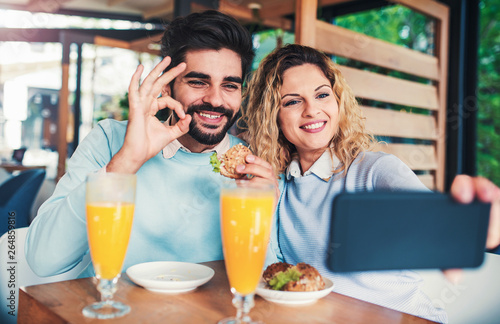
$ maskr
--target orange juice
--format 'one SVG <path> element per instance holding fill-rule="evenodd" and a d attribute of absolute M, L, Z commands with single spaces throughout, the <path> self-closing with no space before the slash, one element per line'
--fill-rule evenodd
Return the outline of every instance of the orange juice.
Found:
<path fill-rule="evenodd" d="M 274 191 L 241 191 L 237 188 L 230 190 L 221 190 L 221 226 L 226 268 L 230 284 L 238 293 L 245 295 L 253 292 L 256 288 L 262 274 L 272 223 L 272 219 L 274 208 Z"/>
<path fill-rule="evenodd" d="M 90 250 L 92 260 L 97 277 L 110 280 L 117 276 L 121 271 L 126 253 L 132 225 L 133 222 L 134 204 L 130 203 L 110 202 L 101 202 L 97 203 L 87 203 L 87 227 Z"/>

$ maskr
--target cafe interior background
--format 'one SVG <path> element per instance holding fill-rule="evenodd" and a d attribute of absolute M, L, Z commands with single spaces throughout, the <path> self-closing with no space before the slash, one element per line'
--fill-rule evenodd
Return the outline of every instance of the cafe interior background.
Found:
<path fill-rule="evenodd" d="M 252 1 L 248 0 L 150 0 L 144 1 L 122 0 L 20 0 L 0 0 L 0 159 L 10 172 L 2 172 L 0 181 L 4 181 L 23 168 L 42 167 L 46 172 L 46 177 L 33 204 L 31 218 L 35 217 L 37 208 L 50 196 L 58 179 L 64 174 L 65 164 L 78 145 L 99 120 L 105 118 L 128 119 L 127 89 L 131 76 L 140 62 L 148 72 L 160 60 L 158 41 L 164 27 L 173 17 L 206 8 L 215 8 L 234 16 L 252 32 L 256 54 L 253 69 L 257 67 L 260 60 L 277 46 L 298 41 L 296 29 L 307 35 L 307 27 L 296 19 L 297 8 L 307 9 L 312 0 L 293 1 L 287 0 Z M 430 188 L 444 191 L 448 189 L 455 174 L 462 173 L 482 175 L 500 185 L 500 0 L 419 0 L 415 1 L 401 0 L 386 1 L 372 0 L 322 0 L 317 3 L 317 19 L 333 25 L 431 56 L 446 53 L 437 45 L 443 36 L 439 33 L 441 23 L 424 12 L 445 7 L 449 8 L 449 32 L 446 46 L 448 55 L 440 63 L 447 63 L 446 80 L 411 76 L 402 71 L 394 72 L 351 57 L 340 55 L 351 50 L 348 46 L 332 54 L 332 59 L 344 66 L 382 73 L 399 78 L 429 84 L 437 83 L 445 86 L 444 112 L 439 113 L 396 103 L 389 104 L 375 98 L 360 98 L 361 105 L 419 116 L 443 115 L 432 122 L 443 125 L 439 137 L 419 138 L 401 138 L 396 134 L 378 133 L 377 138 L 396 145 L 413 144 L 419 147 L 434 145 L 431 167 L 412 167 Z M 13 152 L 26 149 L 21 163 L 13 160 Z M 302 36 L 300 42 L 307 44 L 307 39 Z M 379 53 L 367 53 L 375 57 Z"/>

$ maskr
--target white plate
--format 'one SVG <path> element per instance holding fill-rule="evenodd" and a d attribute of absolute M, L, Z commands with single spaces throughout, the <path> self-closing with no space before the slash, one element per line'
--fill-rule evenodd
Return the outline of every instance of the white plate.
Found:
<path fill-rule="evenodd" d="M 324 297 L 329 294 L 332 290 L 334 285 L 332 281 L 324 277 L 323 278 L 325 284 L 325 288 L 319 291 L 307 292 L 297 292 L 279 291 L 266 288 L 266 284 L 263 282 L 259 283 L 257 288 L 256 293 L 265 299 L 272 302 L 281 304 L 294 305 L 302 305 L 309 304 L 313 303 L 319 299 Z"/>
<path fill-rule="evenodd" d="M 210 280 L 215 273 L 213 269 L 203 265 L 193 263 L 179 262 L 149 262 L 139 264 L 129 267 L 126 271 L 129 278 L 136 284 L 154 292 L 169 293 L 178 293 L 190 291 L 204 284 Z"/>

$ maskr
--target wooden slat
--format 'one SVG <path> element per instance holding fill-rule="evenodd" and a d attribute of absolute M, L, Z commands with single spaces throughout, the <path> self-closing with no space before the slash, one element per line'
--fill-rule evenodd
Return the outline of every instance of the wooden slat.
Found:
<path fill-rule="evenodd" d="M 295 41 L 297 44 L 310 46 L 312 47 L 316 47 L 316 36 L 315 25 L 317 13 L 317 0 L 296 0 L 296 28 Z"/>
<path fill-rule="evenodd" d="M 436 57 L 413 50 L 378 39 L 318 20 L 316 23 L 316 48 L 328 53 L 349 58 L 374 65 L 384 67 L 433 80 L 437 80 L 439 76 L 438 62 Z"/>
<path fill-rule="evenodd" d="M 447 94 L 448 62 L 449 50 L 448 46 L 449 42 L 449 8 L 446 9 L 436 24 L 436 44 L 435 49 L 440 65 L 440 79 L 438 83 L 439 99 L 439 106 L 440 108 L 437 115 L 438 121 L 439 137 L 437 142 L 438 162 L 439 167 L 436 173 L 436 188 L 441 191 L 445 191 L 445 178 L 446 156 L 446 126 L 447 104 Z"/>
<path fill-rule="evenodd" d="M 435 176 L 431 174 L 425 174 L 423 175 L 417 175 L 417 176 L 422 183 L 429 188 L 429 189 L 434 190 L 436 189 L 435 178 Z"/>
<path fill-rule="evenodd" d="M 366 119 L 366 127 L 369 132 L 375 135 L 407 138 L 411 138 L 431 140 L 436 140 L 438 136 L 436 126 L 435 116 L 416 114 L 408 112 L 362 106 L 361 108 Z"/>
<path fill-rule="evenodd" d="M 69 63 L 62 63 L 62 78 L 61 89 L 59 93 L 58 135 L 58 142 L 57 146 L 58 156 L 57 179 L 58 180 L 63 176 L 65 172 L 67 153 L 67 135 L 69 107 Z"/>
<path fill-rule="evenodd" d="M 95 36 L 94 39 L 94 44 L 96 45 L 114 47 L 128 49 L 130 49 L 130 44 L 129 42 L 101 36 Z"/>
<path fill-rule="evenodd" d="M 405 163 L 409 167 L 413 170 L 436 170 L 438 166 L 437 163 L 435 149 L 433 145 L 425 145 L 403 144 L 391 144 L 379 143 L 375 150 L 384 152 L 395 155 Z"/>
<path fill-rule="evenodd" d="M 419 12 L 423 14 L 437 19 L 441 19 L 446 16 L 449 9 L 446 5 L 433 0 L 417 0 L 419 1 L 411 0 L 389 0 L 389 1 L 403 5 L 415 11 Z"/>
<path fill-rule="evenodd" d="M 231 16 L 237 19 L 248 21 L 255 21 L 251 9 L 245 6 L 238 5 L 234 1 L 226 0 L 219 0 L 219 11 L 226 14 Z M 288 31 L 292 29 L 292 21 L 288 19 L 280 17 L 265 18 L 261 16 L 263 19 L 262 24 L 269 27 L 280 28 Z"/>
<path fill-rule="evenodd" d="M 379 101 L 432 110 L 437 110 L 439 106 L 437 89 L 435 86 L 418 83 L 400 79 L 371 72 L 357 69 L 345 66 L 339 66 L 339 67 L 345 78 L 357 97 Z"/>

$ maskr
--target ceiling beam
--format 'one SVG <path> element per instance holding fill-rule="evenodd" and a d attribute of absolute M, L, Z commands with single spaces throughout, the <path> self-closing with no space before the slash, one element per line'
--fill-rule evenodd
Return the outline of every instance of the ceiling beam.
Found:
<path fill-rule="evenodd" d="M 219 11 L 220 11 L 237 19 L 243 20 L 249 22 L 257 22 L 252 12 L 252 10 L 245 6 L 237 5 L 233 1 L 227 0 L 220 0 L 219 5 Z M 291 30 L 292 26 L 292 21 L 288 19 L 279 17 L 263 19 L 262 20 L 261 24 L 269 27 L 280 28 L 284 30 Z"/>
<path fill-rule="evenodd" d="M 145 37 L 144 38 L 133 41 L 130 44 L 130 49 L 134 51 L 141 52 L 145 52 L 156 55 L 160 56 L 161 55 L 160 51 L 160 47 L 161 41 L 163 34 L 163 32 L 158 34 Z"/>
<path fill-rule="evenodd" d="M 150 18 L 157 17 L 162 17 L 173 14 L 174 10 L 174 0 L 166 0 L 164 4 L 154 7 L 154 8 L 143 11 L 143 17 L 145 20 L 149 20 Z"/>
<path fill-rule="evenodd" d="M 108 6 L 111 6 L 109 7 L 114 6 L 120 4 L 127 1 L 128 0 L 108 0 L 107 2 Z"/>
<path fill-rule="evenodd" d="M 268 5 L 268 4 L 264 5 L 260 11 L 260 15 L 263 19 L 276 17 L 280 17 L 292 14 L 294 14 L 296 10 L 295 7 L 295 1 L 286 0 L 277 1 L 272 3 Z M 348 2 L 354 0 L 318 0 L 318 7 L 320 8 L 324 7 L 343 3 Z"/>

